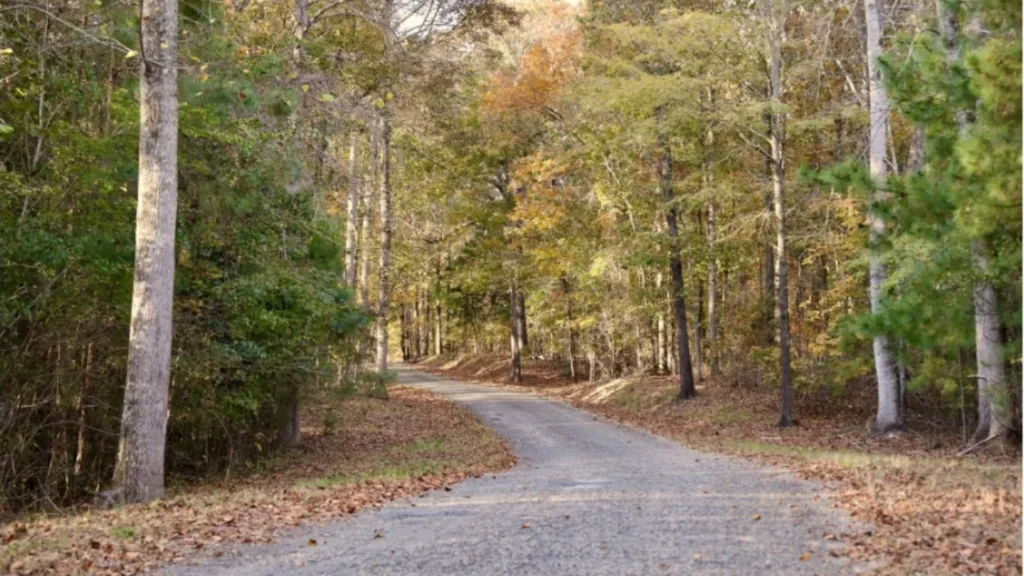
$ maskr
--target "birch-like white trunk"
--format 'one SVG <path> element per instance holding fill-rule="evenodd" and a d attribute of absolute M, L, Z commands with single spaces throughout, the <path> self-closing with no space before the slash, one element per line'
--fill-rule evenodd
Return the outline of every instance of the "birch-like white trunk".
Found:
<path fill-rule="evenodd" d="M 173 0 L 142 0 L 140 67 L 140 142 L 134 278 L 126 381 L 116 479 L 123 487 L 126 502 L 144 502 L 163 497 L 164 492 L 164 463 L 172 346 L 177 184 L 178 104 L 177 99 L 177 2 Z"/>
<path fill-rule="evenodd" d="M 359 232 L 359 199 L 360 191 L 358 165 L 358 147 L 359 135 L 358 131 L 352 131 L 349 154 L 349 190 L 346 209 L 346 219 L 344 278 L 347 286 L 354 288 L 357 275 L 358 261 L 358 249 L 357 245 Z"/>
<path fill-rule="evenodd" d="M 882 32 L 880 15 L 877 0 L 864 0 L 865 18 L 867 33 L 867 52 L 869 79 L 869 163 L 870 173 L 876 189 L 873 195 L 873 202 L 878 205 L 886 201 L 885 185 L 887 174 L 886 163 L 889 104 L 878 63 L 881 53 Z M 883 433 L 902 426 L 900 390 L 895 364 L 892 358 L 888 339 L 882 335 L 873 338 L 873 349 L 877 382 L 878 404 L 874 427 L 875 433 Z M 872 314 L 879 314 L 883 289 L 887 274 L 884 263 L 877 253 L 872 252 L 869 262 L 869 292 Z M 884 220 L 872 208 L 868 214 L 871 243 L 875 243 L 885 235 L 886 226 Z"/>
<path fill-rule="evenodd" d="M 975 267 L 981 276 L 974 289 L 973 300 L 975 311 L 975 335 L 977 370 L 978 408 L 978 424 L 973 437 L 974 442 L 1007 435 L 1009 431 L 1009 392 L 1007 388 L 1004 362 L 1001 351 L 1002 340 L 999 328 L 997 295 L 994 286 L 986 277 L 989 272 L 989 263 L 982 244 L 979 240 L 973 247 L 973 256 Z"/>

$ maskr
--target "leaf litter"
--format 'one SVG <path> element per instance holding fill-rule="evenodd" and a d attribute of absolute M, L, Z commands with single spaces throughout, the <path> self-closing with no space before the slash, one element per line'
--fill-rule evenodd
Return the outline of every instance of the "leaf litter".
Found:
<path fill-rule="evenodd" d="M 431 361 L 420 368 L 446 377 L 511 388 L 556 399 L 612 420 L 669 437 L 698 450 L 739 456 L 790 470 L 804 478 L 823 482 L 832 491 L 831 503 L 847 510 L 854 518 L 869 523 L 874 528 L 860 533 L 826 534 L 822 538 L 847 543 L 846 547 L 829 552 L 872 567 L 877 574 L 1022 574 L 1022 527 L 1021 458 L 1019 450 L 988 451 L 957 457 L 963 443 L 954 430 L 939 430 L 923 421 L 904 434 L 879 437 L 868 433 L 864 421 L 871 413 L 873 388 L 864 386 L 859 397 L 840 404 L 834 399 L 797 395 L 796 411 L 800 426 L 785 430 L 777 430 L 777 389 L 705 379 L 696 399 L 674 403 L 679 377 L 644 376 L 607 382 L 572 383 L 557 362 L 529 360 L 523 363 L 523 385 L 515 386 L 508 381 L 507 356 L 481 355 Z"/>
<path fill-rule="evenodd" d="M 447 488 L 464 479 L 509 468 L 515 462 L 503 441 L 468 412 L 426 391 L 392 386 L 389 401 L 358 396 L 335 402 L 317 401 L 303 412 L 302 446 L 273 458 L 263 469 L 237 479 L 202 482 L 169 490 L 168 498 L 151 503 L 104 510 L 86 507 L 60 515 L 26 517 L 0 526 L 0 573 L 15 575 L 92 575 L 127 576 L 148 572 L 168 563 L 196 561 L 206 555 L 223 556 L 228 544 L 258 544 L 272 542 L 285 531 L 300 526 L 328 522 L 397 499 L 418 497 L 433 489 Z M 334 413 L 341 425 L 331 434 L 318 424 L 328 410 Z M 318 546 L 312 538 L 306 546 Z"/>

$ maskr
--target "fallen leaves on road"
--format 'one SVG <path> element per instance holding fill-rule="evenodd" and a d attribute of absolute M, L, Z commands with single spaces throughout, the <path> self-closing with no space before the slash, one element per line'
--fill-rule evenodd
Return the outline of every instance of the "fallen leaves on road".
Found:
<path fill-rule="evenodd" d="M 650 376 L 605 382 L 573 384 L 552 361 L 525 361 L 523 366 L 524 386 L 510 386 L 507 381 L 507 357 L 489 355 L 429 363 L 425 370 L 441 375 L 497 385 L 548 396 L 611 419 L 676 439 L 696 449 L 737 455 L 789 469 L 806 478 L 822 481 L 834 491 L 833 502 L 848 510 L 854 518 L 871 523 L 875 527 L 867 532 L 827 536 L 849 544 L 841 554 L 872 565 L 885 564 L 878 571 L 885 574 L 1020 574 L 1022 567 L 1021 544 L 1021 464 L 1019 452 L 973 454 L 963 459 L 955 456 L 963 444 L 953 431 L 935 429 L 926 422 L 911 423 L 913 431 L 897 436 L 878 437 L 868 433 L 863 422 L 871 415 L 873 389 L 860 389 L 861 396 L 841 403 L 832 398 L 798 395 L 795 400 L 800 426 L 782 431 L 776 428 L 777 390 L 705 381 L 695 399 L 675 403 L 678 377 Z"/>
<path fill-rule="evenodd" d="M 215 549 L 226 543 L 256 544 L 270 542 L 283 531 L 297 526 L 325 522 L 400 498 L 410 498 L 483 473 L 508 468 L 514 461 L 500 438 L 464 410 L 423 390 L 395 387 L 387 401 L 361 397 L 347 399 L 336 406 L 315 405 L 303 417 L 303 422 L 323 422 L 322 411 L 332 409 L 342 424 L 333 435 L 316 426 L 303 427 L 303 446 L 271 461 L 264 471 L 238 479 L 179 488 L 165 500 L 111 510 L 88 509 L 72 515 L 24 520 L 0 527 L 0 571 L 6 574 L 103 575 L 135 575 L 168 563 L 194 560 L 203 555 L 224 553 Z M 316 540 L 310 539 L 307 546 L 317 546 Z"/>

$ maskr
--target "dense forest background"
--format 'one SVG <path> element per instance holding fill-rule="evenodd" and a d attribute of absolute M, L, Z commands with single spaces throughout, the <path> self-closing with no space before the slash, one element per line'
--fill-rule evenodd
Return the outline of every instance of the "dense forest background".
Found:
<path fill-rule="evenodd" d="M 965 445 L 1016 435 L 1020 431 L 1021 345 L 1021 9 L 1004 0 L 863 3 L 840 0 L 728 2 L 471 2 L 188 0 L 179 4 L 176 274 L 166 467 L 175 478 L 243 472 L 272 450 L 299 442 L 296 403 L 312 390 L 386 381 L 386 351 L 409 360 L 429 355 L 509 351 L 515 381 L 523 355 L 559 360 L 573 378 L 601 379 L 641 373 L 678 373 L 681 398 L 696 392 L 703 379 L 783 389 L 780 425 L 800 420 L 787 399 L 792 393 L 845 395 L 853 388 L 878 387 L 876 432 L 898 430 L 918 416 L 974 434 Z M 71 504 L 108 486 L 117 458 L 128 351 L 139 147 L 139 10 L 120 0 L 44 0 L 0 5 L 0 511 Z M 362 372 L 376 358 L 377 375 Z"/>

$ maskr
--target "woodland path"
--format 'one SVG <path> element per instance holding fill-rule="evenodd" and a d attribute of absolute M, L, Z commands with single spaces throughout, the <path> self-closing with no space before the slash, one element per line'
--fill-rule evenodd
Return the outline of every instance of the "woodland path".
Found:
<path fill-rule="evenodd" d="M 506 438 L 520 462 L 508 472 L 466 481 L 447 491 L 436 491 L 411 503 L 402 500 L 327 526 L 299 529 L 277 544 L 246 547 L 202 565 L 171 567 L 171 574 L 239 576 L 295 574 L 304 575 L 393 574 L 435 576 L 461 574 L 494 575 L 825 574 L 851 573 L 852 567 L 828 554 L 837 543 L 821 536 L 849 529 L 850 519 L 827 505 L 824 487 L 781 472 L 730 458 L 692 451 L 665 439 L 610 423 L 560 403 L 510 391 L 443 379 L 400 366 L 398 382 L 438 392 L 465 406 Z M 306 544 L 311 537 L 319 542 L 314 548 Z"/>

